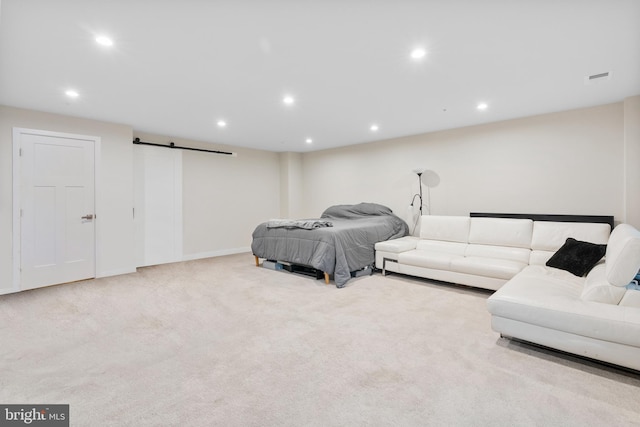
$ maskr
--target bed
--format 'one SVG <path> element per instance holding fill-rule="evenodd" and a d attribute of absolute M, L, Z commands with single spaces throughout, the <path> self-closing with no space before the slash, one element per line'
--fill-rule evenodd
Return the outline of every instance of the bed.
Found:
<path fill-rule="evenodd" d="M 408 225 L 385 206 L 373 203 L 361 203 L 353 205 L 339 205 L 331 206 L 323 212 L 320 218 L 299 220 L 271 220 L 258 225 L 252 235 L 252 250 L 258 266 L 260 258 L 309 267 L 323 272 L 327 283 L 329 275 L 333 275 L 337 287 L 342 289 L 352 276 L 352 272 L 360 271 L 366 267 L 373 267 L 375 260 L 374 246 L 376 242 L 402 237 L 409 233 Z"/>

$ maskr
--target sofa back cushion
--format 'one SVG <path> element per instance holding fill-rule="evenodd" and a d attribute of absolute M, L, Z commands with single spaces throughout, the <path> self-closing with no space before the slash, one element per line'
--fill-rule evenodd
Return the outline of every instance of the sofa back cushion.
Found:
<path fill-rule="evenodd" d="M 531 265 L 545 265 L 552 256 L 556 253 L 552 251 L 532 250 L 531 253 L 529 263 Z"/>
<path fill-rule="evenodd" d="M 565 244 L 567 238 L 571 237 L 577 240 L 585 241 L 598 244 L 607 244 L 611 230 L 609 224 L 597 223 L 551 222 L 553 221 L 534 221 L 531 249 L 555 252 Z"/>
<path fill-rule="evenodd" d="M 531 244 L 533 225 L 533 220 L 527 219 L 493 218 L 473 217 L 470 222 L 469 239 L 469 243 L 496 246 L 503 246 L 529 249 Z"/>
<path fill-rule="evenodd" d="M 607 244 L 611 230 L 609 224 L 542 221 L 534 221 L 531 246 L 532 252 L 529 264 L 534 265 L 544 265 L 559 248 L 563 246 L 569 237 L 579 240 L 599 244 Z"/>
<path fill-rule="evenodd" d="M 628 224 L 619 224 L 612 232 L 607 244 L 607 248 L 605 257 L 606 273 L 606 278 L 608 282 L 615 286 L 627 286 L 637 273 L 640 268 L 640 232 L 632 226 Z"/>
<path fill-rule="evenodd" d="M 445 216 L 425 215 L 421 217 L 420 236 L 423 239 L 444 241 L 464 243 L 468 242 L 470 218 L 462 216 Z"/>

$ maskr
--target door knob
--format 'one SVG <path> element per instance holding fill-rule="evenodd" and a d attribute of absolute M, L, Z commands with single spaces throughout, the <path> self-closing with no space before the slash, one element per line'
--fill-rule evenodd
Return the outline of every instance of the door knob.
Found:
<path fill-rule="evenodd" d="M 88 214 L 86 215 L 81 217 L 81 219 L 90 220 L 91 220 L 95 217 L 94 216 L 93 214 Z"/>

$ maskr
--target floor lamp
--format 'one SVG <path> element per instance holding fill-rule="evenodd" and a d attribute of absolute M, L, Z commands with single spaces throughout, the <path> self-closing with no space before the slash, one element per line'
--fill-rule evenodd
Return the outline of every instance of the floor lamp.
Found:
<path fill-rule="evenodd" d="M 420 198 L 419 199 L 419 214 L 415 221 L 413 225 L 413 229 L 411 232 L 412 235 L 416 228 L 422 216 L 423 212 L 423 203 L 422 184 L 422 180 L 421 178 L 426 169 L 422 168 L 417 168 L 412 171 L 417 174 L 419 183 L 419 193 L 415 194 L 412 199 L 410 206 L 412 211 L 416 197 Z"/>
<path fill-rule="evenodd" d="M 422 185 L 422 181 L 421 177 L 425 170 L 424 168 L 417 168 L 412 171 L 417 174 L 419 183 L 419 193 L 414 195 L 411 204 L 412 208 L 414 206 L 415 198 L 419 196 L 420 203 L 419 208 L 420 216 L 422 216 L 423 210 L 423 200 Z"/>

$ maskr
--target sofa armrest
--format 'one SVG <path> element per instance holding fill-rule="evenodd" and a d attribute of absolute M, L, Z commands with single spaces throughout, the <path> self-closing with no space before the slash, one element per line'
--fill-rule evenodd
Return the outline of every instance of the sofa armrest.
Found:
<path fill-rule="evenodd" d="M 380 251 L 394 253 L 398 253 L 405 252 L 411 250 L 416 249 L 417 244 L 420 239 L 414 236 L 406 236 L 401 238 L 379 242 L 375 244 L 375 250 Z"/>

